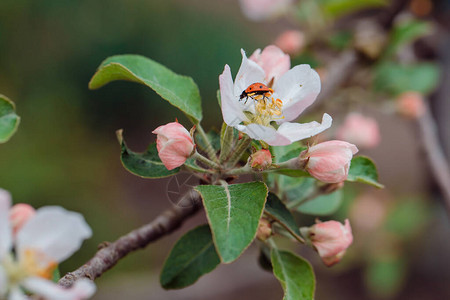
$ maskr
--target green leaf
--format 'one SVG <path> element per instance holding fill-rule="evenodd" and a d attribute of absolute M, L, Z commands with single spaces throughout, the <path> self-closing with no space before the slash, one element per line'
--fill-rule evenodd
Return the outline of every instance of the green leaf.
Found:
<path fill-rule="evenodd" d="M 143 84 L 151 88 L 164 99 L 185 113 L 196 122 L 202 120 L 202 114 L 200 93 L 196 84 L 191 77 L 179 75 L 170 70 L 164 66 L 152 60 L 142 56 L 136 55 L 116 55 L 108 58 L 101 64 L 89 83 L 89 89 L 97 89 L 113 81 L 119 80 L 123 80 L 135 82 Z"/>
<path fill-rule="evenodd" d="M 439 69 L 434 63 L 420 63 L 409 65 L 402 65 L 391 62 L 387 62 L 382 64 L 381 64 L 375 69 L 374 80 L 374 86 L 375 90 L 389 93 L 395 96 L 407 91 L 416 91 L 425 94 L 427 94 L 433 91 L 439 82 Z"/>
<path fill-rule="evenodd" d="M 168 289 L 176 289 L 188 286 L 196 282 L 201 276 L 210 272 L 216 268 L 220 264 L 220 260 L 215 250 L 209 226 L 205 224 L 190 231 L 180 238 L 174 246 L 167 259 L 161 272 L 160 281 L 163 288 Z"/>
<path fill-rule="evenodd" d="M 123 165 L 127 170 L 135 175 L 145 178 L 158 178 L 167 177 L 175 174 L 179 172 L 181 168 L 176 168 L 172 170 L 168 170 L 161 161 L 158 155 L 158 152 L 156 147 L 156 143 L 150 144 L 146 152 L 142 153 L 137 153 L 130 150 L 127 146 L 123 138 L 122 134 L 122 130 L 118 130 L 116 133 L 119 142 L 121 146 L 121 161 Z"/>
<path fill-rule="evenodd" d="M 368 184 L 378 188 L 384 188 L 384 185 L 378 182 L 378 173 L 377 168 L 371 159 L 367 157 L 363 156 L 357 156 L 353 157 L 348 174 L 347 181 L 360 182 Z"/>
<path fill-rule="evenodd" d="M 329 194 L 319 196 L 302 204 L 297 207 L 297 210 L 302 213 L 317 216 L 323 216 L 330 215 L 337 211 L 342 203 L 343 197 L 343 190 L 338 190 L 334 192 Z"/>
<path fill-rule="evenodd" d="M 409 198 L 402 201 L 398 201 L 393 209 L 389 212 L 384 225 L 384 229 L 394 234 L 404 240 L 410 239 L 411 240 L 420 233 L 429 221 L 430 209 L 423 199 L 419 199 L 411 197 L 407 197 Z"/>
<path fill-rule="evenodd" d="M 358 10 L 370 8 L 383 6 L 389 3 L 385 0 L 357 0 L 359 1 L 351 0 L 320 0 L 320 3 L 326 15 L 330 17 L 337 18 L 346 14 L 354 12 Z"/>
<path fill-rule="evenodd" d="M 402 288 L 405 282 L 405 278 L 407 274 L 407 266 L 405 260 L 400 257 L 396 257 L 395 255 L 383 255 L 385 256 L 378 257 L 370 263 L 365 271 L 365 283 L 373 294 L 380 298 L 393 298 Z"/>
<path fill-rule="evenodd" d="M 255 237 L 260 219 L 262 214 L 268 191 L 266 185 L 261 182 L 254 182 L 229 185 L 223 181 L 221 186 L 211 185 L 200 185 L 195 188 L 201 195 L 211 229 L 212 229 L 214 242 L 218 253 L 223 263 L 230 263 L 239 257 L 244 250 L 248 247 Z"/>
<path fill-rule="evenodd" d="M 432 27 L 430 23 L 414 19 L 406 22 L 402 22 L 393 29 L 388 46 L 384 54 L 385 58 L 391 56 L 401 49 L 401 47 L 412 42 L 417 39 L 423 36 L 431 33 Z"/>
<path fill-rule="evenodd" d="M 292 231 L 298 235 L 300 235 L 300 232 L 294 218 L 290 212 L 286 207 L 282 201 L 273 193 L 269 192 L 266 203 L 265 207 L 265 211 L 274 219 L 278 222 L 282 223 Z"/>
<path fill-rule="evenodd" d="M 15 112 L 15 106 L 13 102 L 5 96 L 0 94 L 0 143 L 4 143 L 8 141 L 16 131 L 20 122 L 20 118 Z"/>
<path fill-rule="evenodd" d="M 283 300 L 311 300 L 314 298 L 315 284 L 315 277 L 311 265 L 303 259 L 289 252 L 279 250 L 274 248 L 271 252 L 271 258 L 274 274 L 281 284 L 284 291 L 284 296 Z"/>

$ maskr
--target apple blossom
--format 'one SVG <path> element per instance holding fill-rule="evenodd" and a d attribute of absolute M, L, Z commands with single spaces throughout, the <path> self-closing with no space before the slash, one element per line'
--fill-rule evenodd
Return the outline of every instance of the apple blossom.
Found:
<path fill-rule="evenodd" d="M 240 94 L 252 84 L 260 82 L 267 85 L 267 74 L 261 66 L 246 57 L 245 53 L 242 49 L 242 62 L 234 83 L 233 81 L 230 68 L 227 64 L 219 78 L 222 114 L 226 124 L 246 134 L 252 139 L 261 140 L 270 145 L 278 146 L 291 144 L 292 142 L 311 137 L 323 131 L 331 126 L 332 118 L 327 114 L 323 114 L 322 123 L 314 122 L 302 124 L 289 122 L 295 119 L 309 106 L 314 102 L 320 91 L 320 80 L 318 74 L 308 65 L 299 65 L 289 70 L 273 82 L 271 100 L 259 99 L 251 99 L 251 101 L 240 101 Z"/>
<path fill-rule="evenodd" d="M 12 227 L 13 235 L 17 235 L 16 234 L 20 228 L 21 229 L 26 222 L 32 217 L 35 215 L 35 209 L 31 206 L 28 204 L 22 203 L 18 203 L 13 206 L 10 210 L 9 215 L 10 222 Z"/>
<path fill-rule="evenodd" d="M 17 233 L 14 243 L 12 237 L 12 225 L 9 219 L 11 198 L 6 191 L 0 190 L 0 299 L 16 300 L 27 299 L 24 290 L 51 300 L 65 299 L 70 300 L 77 300 L 89 298 L 95 291 L 95 285 L 87 279 L 78 281 L 69 289 L 64 289 L 51 281 L 53 272 L 61 261 L 66 259 L 78 250 L 84 240 L 92 235 L 91 230 L 81 215 L 77 213 L 67 211 L 63 208 L 50 206 L 38 209 L 35 215 L 29 219 Z"/>
<path fill-rule="evenodd" d="M 278 15 L 285 13 L 291 4 L 292 4 L 293 0 L 240 0 L 241 8 L 245 16 L 254 21 L 260 21 L 264 20 L 269 19 Z"/>
<path fill-rule="evenodd" d="M 355 144 L 359 147 L 367 148 L 371 148 L 377 146 L 380 141 L 380 134 L 378 124 L 375 119 L 364 116 L 358 113 L 350 113 L 346 118 L 342 126 L 341 125 L 337 131 L 336 136 L 339 140 L 343 140 Z"/>
<path fill-rule="evenodd" d="M 301 31 L 297 30 L 287 30 L 277 37 L 275 44 L 283 51 L 291 55 L 295 55 L 299 54 L 305 45 L 305 37 L 303 33 Z"/>
<path fill-rule="evenodd" d="M 322 259 L 325 265 L 331 266 L 339 262 L 345 253 L 347 248 L 351 245 L 353 238 L 351 227 L 348 219 L 345 219 L 345 226 L 339 222 L 335 221 L 318 222 L 318 223 L 308 228 L 301 228 L 302 234 L 310 241 L 317 251 Z"/>
<path fill-rule="evenodd" d="M 336 183 L 344 181 L 347 178 L 351 160 L 354 154 L 355 154 L 359 151 L 355 145 L 342 141 L 333 140 L 321 143 L 310 147 L 300 154 L 300 159 L 305 165 L 305 169 L 314 177 L 322 182 L 331 183 Z"/>
<path fill-rule="evenodd" d="M 172 122 L 155 129 L 152 133 L 157 134 L 157 148 L 159 157 L 167 169 L 171 170 L 184 164 L 187 158 L 190 157 L 194 149 L 194 144 L 190 134 L 179 122 Z"/>

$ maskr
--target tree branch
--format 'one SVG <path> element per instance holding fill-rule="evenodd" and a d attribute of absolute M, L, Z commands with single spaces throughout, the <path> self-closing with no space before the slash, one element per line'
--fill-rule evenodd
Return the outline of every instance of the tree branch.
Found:
<path fill-rule="evenodd" d="M 58 281 L 59 285 L 68 288 L 77 280 L 83 278 L 94 280 L 99 277 L 105 272 L 111 268 L 121 259 L 131 252 L 145 247 L 150 243 L 174 231 L 187 219 L 195 214 L 201 207 L 201 197 L 196 191 L 192 190 L 183 196 L 177 206 L 165 211 L 150 223 L 132 231 L 112 243 L 101 249 L 85 264 L 76 270 L 68 273 Z"/>
<path fill-rule="evenodd" d="M 446 207 L 448 215 L 450 216 L 450 172 L 449 165 L 438 139 L 437 132 L 437 127 L 428 105 L 425 113 L 416 121 L 418 122 L 420 135 L 423 148 L 426 154 L 426 157 L 432 173 L 436 182 L 440 188 L 443 195 L 445 207 Z"/>

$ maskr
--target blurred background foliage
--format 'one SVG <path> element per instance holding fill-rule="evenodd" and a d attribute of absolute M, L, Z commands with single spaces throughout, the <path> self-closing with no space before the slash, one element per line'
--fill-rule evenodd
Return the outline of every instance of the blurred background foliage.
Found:
<path fill-rule="evenodd" d="M 218 77 L 227 63 L 235 74 L 240 64 L 239 48 L 244 48 L 248 54 L 273 42 L 278 33 L 296 24 L 291 20 L 281 20 L 262 23 L 251 22 L 243 17 L 237 2 L 233 0 L 162 0 L 158 1 L 140 0 L 0 0 L 0 92 L 13 100 L 21 120 L 19 130 L 9 142 L 0 146 L 0 186 L 12 192 L 15 202 L 25 202 L 37 207 L 45 205 L 60 205 L 83 213 L 94 231 L 94 237 L 71 259 L 61 266 L 61 274 L 73 270 L 93 255 L 99 242 L 112 240 L 151 219 L 170 204 L 165 193 L 166 180 L 149 181 L 135 177 L 124 170 L 119 161 L 119 148 L 114 131 L 123 128 L 132 149 L 141 150 L 156 138 L 150 133 L 155 127 L 178 118 L 185 126 L 190 125 L 183 115 L 145 87 L 121 81 L 96 91 L 88 91 L 87 83 L 102 60 L 111 55 L 131 53 L 144 55 L 165 65 L 177 73 L 192 76 L 199 86 L 203 100 L 204 128 L 220 126 L 221 115 L 217 102 Z M 387 116 L 367 108 L 362 109 L 379 119 L 383 140 L 377 149 L 362 152 L 376 158 L 382 182 L 388 190 L 361 189 L 351 184 L 344 189 L 341 206 L 334 216 L 343 219 L 349 214 L 355 232 L 355 243 L 342 263 L 331 270 L 324 268 L 309 249 L 302 249 L 304 255 L 314 261 L 318 278 L 317 299 L 445 299 L 450 293 L 447 283 L 449 279 L 449 261 L 448 222 L 444 212 L 433 196 L 437 193 L 429 182 L 411 124 L 397 117 Z M 195 286 L 179 292 L 160 292 L 157 276 L 167 252 L 180 232 L 124 259 L 115 270 L 106 274 L 98 282 L 100 292 L 93 299 L 203 299 L 254 299 L 275 299 L 283 293 L 274 278 L 258 268 L 253 256 L 245 256 L 236 264 L 218 267 L 217 275 L 209 275 Z M 397 91 L 397 87 L 387 85 L 409 70 L 401 70 L 390 63 L 378 66 L 379 80 L 375 82 L 383 89 Z M 432 17 L 448 27 L 448 1 L 435 1 L 436 13 Z M 348 11 L 333 3 L 346 1 L 323 1 L 328 17 Z M 321 66 L 313 54 L 306 53 L 295 58 L 292 64 L 305 63 Z M 344 30 L 333 37 L 337 49 L 347 46 L 349 35 Z M 202 221 L 205 215 L 201 214 L 185 227 Z M 437 81 L 436 73 L 424 65 L 427 72 Z M 302 222 L 311 224 L 312 218 L 303 217 Z M 371 1 L 377 5 L 385 1 Z M 344 118 L 337 113 L 336 120 Z"/>

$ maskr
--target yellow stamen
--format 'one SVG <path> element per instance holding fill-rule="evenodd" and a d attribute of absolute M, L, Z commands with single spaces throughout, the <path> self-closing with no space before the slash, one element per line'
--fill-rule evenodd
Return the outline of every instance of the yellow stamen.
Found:
<path fill-rule="evenodd" d="M 43 253 L 33 249 L 28 249 L 24 251 L 23 259 L 19 262 L 28 275 L 32 275 L 47 279 L 51 279 L 54 271 L 57 267 L 57 263 L 51 260 Z"/>

